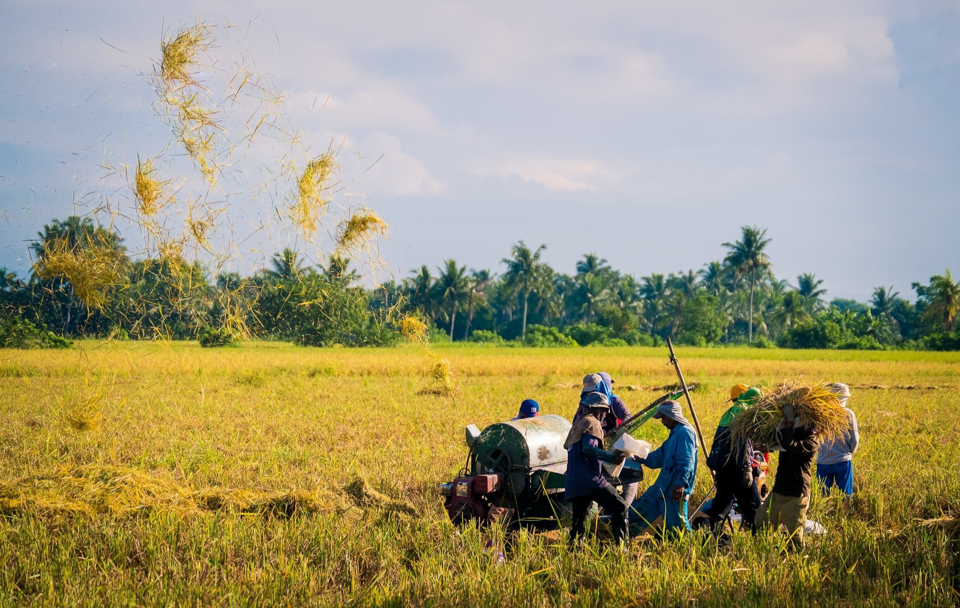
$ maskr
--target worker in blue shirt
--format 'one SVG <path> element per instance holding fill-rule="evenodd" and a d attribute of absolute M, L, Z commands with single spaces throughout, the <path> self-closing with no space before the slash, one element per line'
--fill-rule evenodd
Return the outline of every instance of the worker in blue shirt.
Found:
<path fill-rule="evenodd" d="M 632 534 L 641 533 L 660 516 L 664 517 L 665 532 L 679 533 L 690 530 L 688 518 L 688 501 L 694 486 L 697 464 L 697 441 L 695 431 L 683 415 L 680 404 L 669 399 L 660 405 L 653 417 L 660 420 L 663 425 L 671 431 L 665 442 L 644 459 L 634 458 L 648 468 L 661 470 L 655 483 L 638 499 L 633 502 L 629 511 L 629 521 Z"/>
<path fill-rule="evenodd" d="M 583 397 L 580 406 L 585 413 L 574 424 L 568 434 L 564 446 L 568 453 L 567 466 L 565 477 L 565 499 L 572 503 L 573 523 L 570 534 L 571 547 L 583 536 L 585 529 L 585 520 L 591 505 L 596 502 L 610 518 L 615 542 L 627 542 L 626 503 L 604 477 L 601 461 L 616 463 L 623 462 L 623 455 L 603 450 L 603 432 L 601 421 L 609 410 L 609 400 L 604 393 L 594 392 Z"/>

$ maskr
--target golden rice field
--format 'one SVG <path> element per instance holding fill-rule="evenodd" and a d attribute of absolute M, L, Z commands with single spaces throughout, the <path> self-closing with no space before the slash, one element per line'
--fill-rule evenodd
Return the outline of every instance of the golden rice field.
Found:
<path fill-rule="evenodd" d="M 451 479 L 464 463 L 463 427 L 472 422 L 482 426 L 511 417 L 522 398 L 538 399 L 544 412 L 572 416 L 583 374 L 604 369 L 615 376 L 627 405 L 636 410 L 661 394 L 647 389 L 676 381 L 664 348 L 529 349 L 440 346 L 434 352 L 450 361 L 458 394 L 451 398 L 428 393 L 431 361 L 414 347 L 375 350 L 311 349 L 264 342 L 210 351 L 188 343 L 83 343 L 68 351 L 0 351 L 0 605 L 237 605 L 494 605 L 498 606 L 643 605 L 757 606 L 788 605 L 953 606 L 960 596 L 960 353 L 771 351 L 728 349 L 677 349 L 688 380 L 705 386 L 693 396 L 709 442 L 730 385 L 739 382 L 774 384 L 785 379 L 841 381 L 851 385 L 863 440 L 854 464 L 858 494 L 850 504 L 817 495 L 809 516 L 828 528 L 827 536 L 809 538 L 804 553 L 782 554 L 782 540 L 737 534 L 729 550 L 696 533 L 668 546 L 641 537 L 625 552 L 610 551 L 595 539 L 581 552 L 569 554 L 562 534 L 521 532 L 509 540 L 502 529 L 455 528 L 447 519 L 436 491 L 437 483 Z M 708 474 L 701 462 L 697 499 L 709 489 Z"/>

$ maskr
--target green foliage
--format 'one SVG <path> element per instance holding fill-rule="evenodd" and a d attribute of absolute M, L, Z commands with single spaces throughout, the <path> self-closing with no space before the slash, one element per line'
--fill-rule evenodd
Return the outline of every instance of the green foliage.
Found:
<path fill-rule="evenodd" d="M 68 348 L 72 345 L 71 342 L 57 335 L 43 327 L 38 327 L 29 321 L 24 319 L 0 314 L 0 348 L 25 349 L 34 349 L 51 348 L 55 349 Z"/>
<path fill-rule="evenodd" d="M 226 347 L 238 345 L 240 340 L 238 335 L 228 328 L 224 327 L 218 328 L 206 328 L 201 331 L 198 340 L 200 346 L 206 348 L 213 348 Z"/>
<path fill-rule="evenodd" d="M 723 337 L 723 332 L 727 325 L 727 319 L 720 309 L 718 297 L 709 295 L 698 295 L 687 302 L 681 314 L 680 330 L 677 336 L 677 342 L 681 344 L 692 344 L 703 345 L 717 342 Z"/>
<path fill-rule="evenodd" d="M 500 344 L 504 343 L 504 339 L 493 331 L 485 330 L 474 330 L 470 336 L 468 341 L 481 344 Z"/>
<path fill-rule="evenodd" d="M 844 311 L 837 308 L 831 309 L 808 320 L 797 324 L 783 335 L 779 345 L 787 348 L 846 349 L 856 349 L 877 350 L 894 341 L 889 326 L 879 319 L 874 318 L 869 311 L 859 314 L 851 310 Z"/>
<path fill-rule="evenodd" d="M 564 335 L 558 328 L 539 325 L 531 325 L 527 328 L 527 332 L 523 342 L 524 346 L 539 347 L 569 347 L 578 345 L 574 338 Z"/>
<path fill-rule="evenodd" d="M 612 329 L 606 327 L 602 327 L 594 323 L 587 324 L 577 324 L 564 328 L 563 332 L 581 346 L 585 346 L 597 343 L 602 343 L 614 337 Z"/>
<path fill-rule="evenodd" d="M 772 341 L 762 336 L 757 336 L 751 344 L 754 348 L 769 349 L 776 348 L 776 344 Z"/>
<path fill-rule="evenodd" d="M 937 351 L 960 351 L 960 331 L 956 331 L 951 333 L 943 332 L 932 334 L 924 338 L 923 343 L 924 348 Z"/>

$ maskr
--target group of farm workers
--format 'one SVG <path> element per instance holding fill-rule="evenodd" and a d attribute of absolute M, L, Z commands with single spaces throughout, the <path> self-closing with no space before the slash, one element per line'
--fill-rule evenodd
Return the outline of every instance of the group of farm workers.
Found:
<path fill-rule="evenodd" d="M 669 399 L 659 404 L 653 416 L 669 430 L 669 438 L 643 458 L 626 454 L 604 449 L 604 436 L 632 415 L 622 399 L 613 392 L 614 381 L 606 371 L 585 376 L 578 408 L 564 446 L 568 453 L 564 498 L 571 503 L 573 515 L 570 543 L 573 547 L 584 534 L 586 517 L 595 502 L 609 520 L 616 543 L 627 543 L 631 534 L 637 536 L 661 516 L 664 521 L 664 537 L 691 531 L 687 504 L 693 491 L 698 462 L 697 435 L 678 402 Z M 835 485 L 847 496 L 853 495 L 852 459 L 860 444 L 856 416 L 846 405 L 851 392 L 845 383 L 828 384 L 846 410 L 850 424 L 845 434 L 836 440 L 821 443 L 815 428 L 797 426 L 797 414 L 788 404 L 778 427 L 776 446 L 757 446 L 731 441 L 730 425 L 737 416 L 759 402 L 764 397 L 760 388 L 739 384 L 731 388 L 729 406 L 720 419 L 706 463 L 712 473 L 717 491 L 701 521 L 718 532 L 734 506 L 741 515 L 742 528 L 755 533 L 764 528 L 786 528 L 794 547 L 802 547 L 806 513 L 810 503 L 812 463 L 817 456 L 816 475 L 826 493 Z M 762 497 L 759 480 L 769 458 L 768 449 L 781 452 L 773 488 Z M 661 470 L 656 480 L 640 497 L 636 496 L 641 476 L 639 466 Z M 626 464 L 619 476 L 619 492 L 604 473 L 603 463 Z M 539 407 L 535 401 L 524 401 L 516 419 L 538 416 Z"/>

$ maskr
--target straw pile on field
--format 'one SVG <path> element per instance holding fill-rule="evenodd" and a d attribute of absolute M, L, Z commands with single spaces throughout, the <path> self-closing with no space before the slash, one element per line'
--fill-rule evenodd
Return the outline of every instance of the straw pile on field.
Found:
<path fill-rule="evenodd" d="M 797 417 L 797 428 L 815 427 L 820 441 L 828 441 L 839 437 L 848 429 L 849 419 L 837 396 L 823 383 L 812 385 L 805 385 L 794 382 L 784 382 L 773 390 L 767 393 L 757 405 L 746 410 L 737 416 L 730 426 L 731 435 L 733 440 L 741 443 L 749 440 L 761 445 L 770 446 L 777 445 L 777 431 L 783 419 L 783 407 L 789 404 L 794 407 Z"/>
<path fill-rule="evenodd" d="M 267 517 L 288 518 L 298 514 L 338 511 L 343 508 L 343 499 L 332 493 L 299 489 L 288 491 L 264 491 L 252 489 L 213 487 L 196 490 L 178 484 L 167 474 L 120 466 L 90 464 L 72 468 L 63 467 L 37 475 L 27 476 L 8 483 L 0 483 L 0 513 L 28 512 L 40 515 L 72 515 L 124 517 L 157 510 L 169 511 L 186 514 L 213 511 L 262 515 Z"/>

